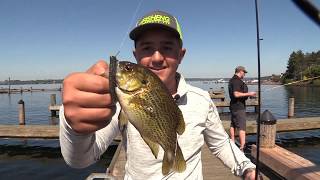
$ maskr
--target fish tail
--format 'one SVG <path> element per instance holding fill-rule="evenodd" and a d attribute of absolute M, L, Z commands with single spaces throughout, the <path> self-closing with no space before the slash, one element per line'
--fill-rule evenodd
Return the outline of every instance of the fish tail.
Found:
<path fill-rule="evenodd" d="M 165 175 L 169 174 L 170 171 L 173 166 L 174 160 L 174 153 L 172 151 L 168 150 L 169 151 L 165 151 L 163 159 L 162 170 L 162 174 Z"/>
<path fill-rule="evenodd" d="M 178 143 L 177 142 L 177 146 L 175 160 L 173 166 L 174 171 L 181 173 L 181 172 L 185 171 L 186 167 L 186 162 L 183 155 L 180 147 Z"/>

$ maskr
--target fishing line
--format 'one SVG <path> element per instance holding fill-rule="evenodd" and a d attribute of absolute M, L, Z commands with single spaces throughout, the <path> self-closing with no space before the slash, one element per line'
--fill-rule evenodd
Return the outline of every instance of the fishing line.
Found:
<path fill-rule="evenodd" d="M 127 30 L 124 36 L 123 37 L 117 52 L 115 55 L 116 58 L 119 53 L 120 55 L 120 50 L 121 50 L 128 36 L 130 30 L 133 24 L 135 19 L 136 19 L 137 14 L 140 8 L 143 1 L 144 0 L 140 0 L 140 1 L 137 6 L 135 10 L 129 25 Z"/>
<path fill-rule="evenodd" d="M 320 76 L 318 76 L 314 77 L 305 79 L 292 82 L 277 86 L 267 89 L 262 92 L 265 92 L 270 91 L 281 87 L 294 84 L 305 81 L 308 81 L 320 78 Z"/>

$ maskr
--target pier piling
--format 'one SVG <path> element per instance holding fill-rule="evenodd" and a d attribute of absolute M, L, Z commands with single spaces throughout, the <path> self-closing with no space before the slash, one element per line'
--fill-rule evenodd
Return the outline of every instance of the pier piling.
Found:
<path fill-rule="evenodd" d="M 56 94 L 51 94 L 50 99 L 50 104 L 51 106 L 55 106 L 56 104 Z M 55 117 L 56 115 L 56 111 L 52 110 L 51 111 L 51 117 Z"/>
<path fill-rule="evenodd" d="M 269 110 L 265 110 L 267 111 L 264 111 L 261 118 L 260 135 L 260 147 L 263 148 L 271 148 L 275 147 L 276 129 L 276 120 Z"/>
<path fill-rule="evenodd" d="M 290 118 L 294 117 L 294 108 L 295 98 L 294 97 L 290 97 L 288 103 L 288 117 Z"/>
<path fill-rule="evenodd" d="M 25 125 L 25 104 L 23 100 L 21 100 L 23 99 L 19 100 L 18 105 L 19 103 L 19 125 Z"/>

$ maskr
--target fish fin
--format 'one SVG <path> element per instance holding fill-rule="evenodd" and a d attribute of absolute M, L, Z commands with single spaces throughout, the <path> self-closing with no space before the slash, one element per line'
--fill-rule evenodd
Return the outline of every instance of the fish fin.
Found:
<path fill-rule="evenodd" d="M 125 127 L 128 123 L 128 118 L 124 112 L 125 111 L 121 110 L 119 115 L 118 118 L 118 127 L 121 132 L 125 129 Z"/>
<path fill-rule="evenodd" d="M 171 151 L 165 151 L 163 159 L 162 168 L 162 174 L 165 175 L 169 174 L 169 173 L 172 168 L 174 161 L 174 153 Z"/>
<path fill-rule="evenodd" d="M 185 124 L 183 116 L 180 110 L 178 114 L 178 119 L 176 132 L 180 135 L 182 135 L 185 130 Z"/>
<path fill-rule="evenodd" d="M 180 147 L 179 146 L 178 142 L 177 145 L 175 160 L 173 166 L 173 170 L 180 173 L 184 171 L 185 171 L 186 167 L 186 162 L 184 158 L 183 154 Z"/>
<path fill-rule="evenodd" d="M 156 159 L 157 159 L 158 154 L 159 150 L 159 144 L 156 143 L 150 140 L 150 139 L 143 136 L 142 135 L 143 140 L 144 140 L 151 150 Z"/>

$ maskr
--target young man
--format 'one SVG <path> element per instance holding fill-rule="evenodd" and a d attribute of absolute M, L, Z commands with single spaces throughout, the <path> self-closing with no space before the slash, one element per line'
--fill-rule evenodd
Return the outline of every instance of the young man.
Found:
<path fill-rule="evenodd" d="M 229 138 L 222 125 L 216 108 L 210 98 L 208 92 L 187 84 L 182 75 L 177 72 L 177 68 L 182 61 L 186 51 L 182 46 L 182 34 L 177 19 L 169 14 L 159 11 L 154 11 L 144 16 L 137 22 L 137 26 L 130 32 L 130 38 L 135 42 L 135 49 L 133 53 L 138 63 L 148 68 L 159 76 L 169 90 L 183 114 L 186 125 L 185 132 L 177 138 L 187 164 L 186 169 L 183 173 L 170 172 L 165 178 L 161 171 L 163 151 L 160 147 L 158 159 L 155 158 L 135 128 L 129 122 L 125 137 L 125 143 L 127 158 L 125 169 L 125 179 L 203 179 L 201 157 L 201 146 L 206 142 L 212 153 L 222 160 L 236 175 L 244 175 L 246 179 L 255 179 L 255 166 L 250 161 Z M 61 150 L 66 163 L 73 167 L 78 168 L 86 167 L 98 160 L 119 132 L 118 123 L 119 105 L 112 104 L 109 88 L 109 80 L 102 75 L 109 72 L 108 66 L 104 61 L 100 61 L 84 73 L 74 73 L 65 78 L 63 85 L 63 106 L 60 111 L 60 140 Z"/>
<path fill-rule="evenodd" d="M 240 148 L 243 151 L 244 146 L 246 141 L 245 142 L 246 133 L 245 135 L 246 127 L 246 107 L 245 102 L 247 98 L 251 96 L 252 97 L 256 96 L 256 92 L 248 92 L 248 88 L 247 86 L 242 80 L 247 72 L 243 66 L 239 66 L 237 67 L 236 67 L 234 76 L 230 79 L 228 86 L 229 94 L 231 100 L 230 101 L 231 120 L 230 131 L 230 135 L 232 140 L 234 141 L 235 139 L 235 130 L 239 130 Z"/>

